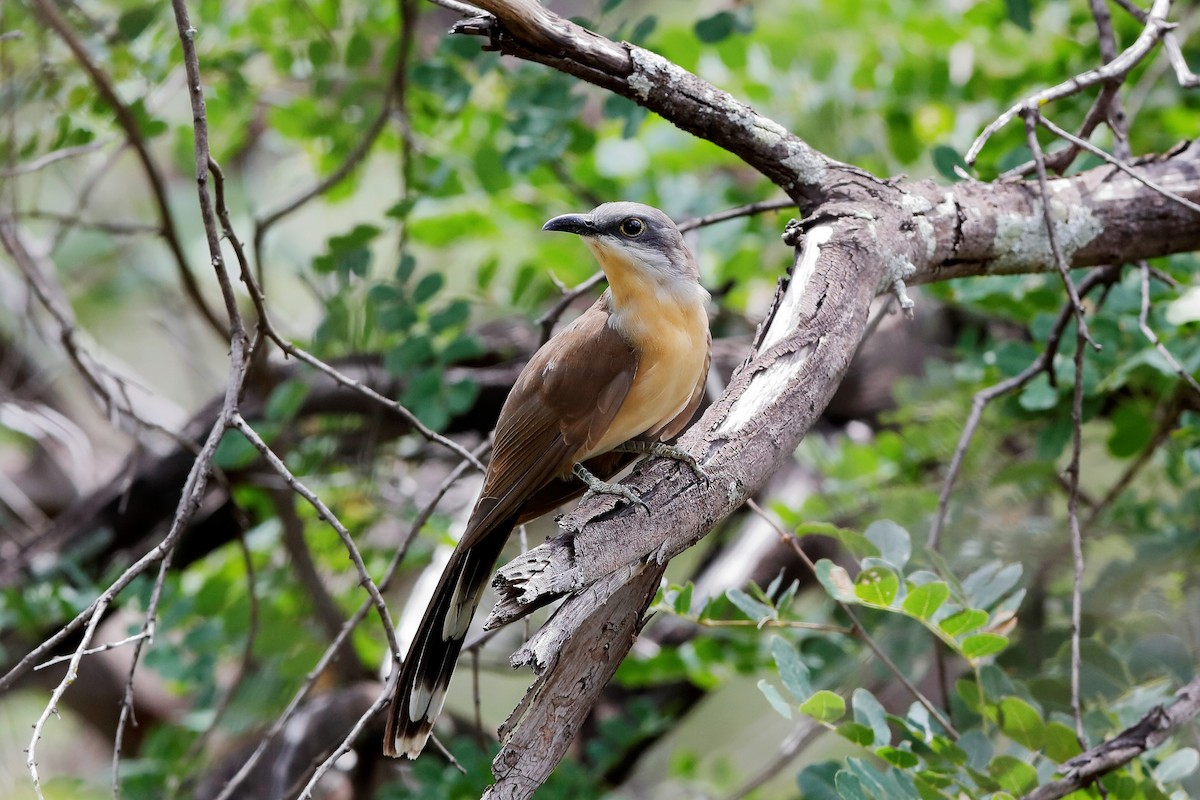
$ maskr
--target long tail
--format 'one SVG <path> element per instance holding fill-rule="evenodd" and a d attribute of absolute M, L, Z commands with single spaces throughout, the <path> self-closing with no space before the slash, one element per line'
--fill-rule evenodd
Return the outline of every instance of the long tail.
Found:
<path fill-rule="evenodd" d="M 422 619 L 403 665 L 389 710 L 383 748 L 385 754 L 394 757 L 404 754 L 414 759 L 424 748 L 439 713 L 470 623 L 508 535 L 516 521 L 514 516 L 482 536 L 471 537 L 470 547 L 459 546 L 452 554 Z"/>

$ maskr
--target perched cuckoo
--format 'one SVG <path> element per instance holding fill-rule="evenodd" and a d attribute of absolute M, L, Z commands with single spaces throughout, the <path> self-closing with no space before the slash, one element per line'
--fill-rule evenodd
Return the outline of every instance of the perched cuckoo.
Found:
<path fill-rule="evenodd" d="M 631 202 L 605 203 L 587 214 L 567 214 L 550 219 L 542 229 L 581 235 L 608 279 L 609 289 L 582 315 L 538 350 L 519 376 L 500 413 L 483 487 L 460 541 L 446 565 L 404 661 L 388 715 L 383 752 L 415 758 L 424 747 L 439 712 L 473 614 L 507 538 L 515 526 L 543 514 L 587 489 L 643 503 L 629 488 L 604 482 L 632 459 L 626 454 L 653 452 L 690 461 L 686 454 L 664 445 L 687 425 L 701 400 L 710 358 L 710 337 L 706 307 L 709 296 L 699 283 L 696 262 L 671 218 L 655 208 Z"/>

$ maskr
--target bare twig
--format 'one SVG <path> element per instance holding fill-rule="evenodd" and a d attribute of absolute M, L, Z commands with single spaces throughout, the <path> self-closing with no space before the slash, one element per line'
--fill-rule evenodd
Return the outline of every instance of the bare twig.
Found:
<path fill-rule="evenodd" d="M 1071 616 L 1071 704 L 1077 738 L 1082 749 L 1087 749 L 1088 745 L 1083 726 L 1083 712 L 1080 697 L 1081 636 L 1082 620 L 1082 585 L 1085 567 L 1078 508 L 1082 439 L 1083 368 L 1086 339 L 1081 326 L 1076 328 L 1076 347 L 1074 357 L 1074 380 L 1071 416 L 1073 434 L 1071 457 L 1066 473 L 1068 482 L 1068 499 L 1067 506 L 1070 538 L 1074 565 Z"/>
<path fill-rule="evenodd" d="M 39 800 L 44 800 L 41 788 L 40 776 L 37 767 L 37 745 L 41 738 L 44 726 L 50 715 L 58 716 L 57 705 L 66 690 L 76 679 L 80 662 L 92 638 L 99 623 L 108 607 L 109 599 L 105 599 L 102 603 L 98 601 L 93 605 L 94 611 L 91 616 L 81 642 L 81 646 L 77 648 L 71 658 L 65 675 L 53 691 L 49 701 L 33 726 L 33 732 L 27 751 L 26 765 L 31 775 L 34 789 Z"/>
<path fill-rule="evenodd" d="M 136 222 L 84 220 L 77 215 L 41 210 L 25 210 L 17 212 L 5 220 L 17 217 L 29 219 L 39 219 L 53 221 L 65 226 L 95 230 L 117 236 L 130 236 L 150 234 L 160 234 L 162 230 L 161 226 L 152 224 Z"/>
<path fill-rule="evenodd" d="M 318 518 L 330 525 L 338 535 L 347 551 L 358 575 L 360 583 L 367 591 L 379 615 L 391 652 L 400 652 L 395 633 L 386 604 L 375 581 L 371 578 L 358 548 L 349 532 L 337 517 L 319 497 L 298 480 L 282 461 L 240 414 L 235 412 L 230 418 L 230 426 L 239 431 L 260 454 L 270 467 L 283 478 L 292 491 L 304 498 L 316 510 Z"/>
<path fill-rule="evenodd" d="M 108 643 L 84 650 L 81 654 L 85 656 L 100 653 L 115 649 L 135 642 L 146 637 L 145 631 L 139 631 L 139 632 L 118 641 Z M 50 659 L 43 663 L 33 667 L 33 671 L 39 671 L 62 662 L 71 660 L 76 655 L 73 653 L 69 655 L 61 655 Z"/>
<path fill-rule="evenodd" d="M 486 16 L 488 13 L 475 6 L 456 0 L 429 0 L 433 4 L 451 10 L 465 17 L 471 17 Z"/>
<path fill-rule="evenodd" d="M 174 551 L 169 549 L 160 563 L 158 574 L 154 582 L 141 631 L 144 635 L 135 644 L 122 699 L 118 721 L 115 732 L 111 769 L 113 799 L 120 800 L 120 760 L 126 724 L 130 722 L 136 726 L 137 722 L 133 717 L 135 677 L 143 648 L 153 640 L 157 622 L 157 611 Z"/>
<path fill-rule="evenodd" d="M 1170 352 L 1162 343 L 1154 330 L 1149 326 L 1148 319 L 1150 308 L 1150 290 L 1149 286 L 1150 270 L 1148 263 L 1143 259 L 1139 264 L 1141 279 L 1141 306 L 1139 316 L 1139 329 L 1168 363 L 1180 378 L 1185 381 L 1194 392 L 1200 397 L 1200 384 Z"/>
<path fill-rule="evenodd" d="M 1039 114 L 1038 123 L 1056 135 L 1093 154 L 1125 173 L 1152 190 L 1193 211 L 1200 213 L 1200 205 L 1171 191 L 1160 184 L 1145 177 L 1124 161 L 1110 154 L 1093 144 L 1065 130 Z"/>
<path fill-rule="evenodd" d="M 343 626 L 337 637 L 329 644 L 315 666 L 310 671 L 292 699 L 261 740 L 255 750 L 223 788 L 221 792 L 214 800 L 229 800 L 258 764 L 272 742 L 278 737 L 350 635 L 366 616 L 372 606 L 372 599 L 366 598 Z M 446 493 L 461 477 L 471 464 L 469 460 L 464 459 L 447 475 L 430 500 L 419 513 L 401 542 L 379 581 L 380 591 L 385 590 L 391 582 L 410 545 L 424 526 Z M 477 461 L 490 447 L 490 443 L 483 443 L 472 454 L 472 459 Z M 393 653 L 394 667 L 399 663 L 399 653 Z"/>
<path fill-rule="evenodd" d="M 1040 373 L 1050 371 L 1056 354 L 1059 340 L 1073 314 L 1073 307 L 1068 303 L 1063 306 L 1048 337 L 1046 345 L 1039 357 L 1020 373 L 976 393 L 972 402 L 972 407 L 953 455 L 939 495 L 938 507 L 931 525 L 927 546 L 934 551 L 938 549 L 948 510 L 950 497 L 968 448 L 981 420 L 983 411 L 993 400 L 1023 387 Z M 1086 296 L 1095 286 L 1111 279 L 1115 272 L 1113 267 L 1103 267 L 1092 271 L 1079 285 L 1079 295 Z"/>
<path fill-rule="evenodd" d="M 148 146 L 141 132 L 137 121 L 127 105 L 121 101 L 108 77 L 93 60 L 85 47 L 51 0 L 33 0 L 40 15 L 64 42 L 87 73 L 100 96 L 112 110 L 141 163 L 152 192 L 163 227 L 163 236 L 175 262 L 185 293 L 212 329 L 223 338 L 227 335 L 225 327 L 204 298 L 196 279 L 187 262 L 168 202 L 165 183 L 158 166 L 150 154 Z"/>
<path fill-rule="evenodd" d="M 565 310 L 580 297 L 586 294 L 605 279 L 605 273 L 598 271 L 591 276 L 571 289 L 565 291 L 556 303 L 538 318 L 537 323 L 541 330 L 540 344 L 544 344 L 550 337 L 554 326 Z"/>
<path fill-rule="evenodd" d="M 1085 318 L 1085 311 L 1074 283 L 1070 275 L 1070 267 L 1064 256 L 1057 237 L 1047 176 L 1042 151 L 1036 135 L 1037 121 L 1040 115 L 1039 111 L 1035 108 L 1023 111 L 1028 146 L 1033 153 L 1041 196 L 1041 202 L 1047 235 L 1053 258 L 1068 294 L 1075 316 L 1076 323 L 1082 336 L 1094 349 L 1099 350 L 1100 346 L 1090 337 Z"/>
<path fill-rule="evenodd" d="M 43 155 L 31 161 L 8 168 L 0 169 L 0 178 L 10 178 L 33 173 L 41 170 L 57 162 L 93 152 L 106 146 L 109 142 L 105 140 L 97 140 L 83 145 L 59 149 Z"/>
<path fill-rule="evenodd" d="M 968 165 L 973 165 L 982 149 L 990 137 L 1018 116 L 1038 109 L 1045 104 L 1074 94 L 1099 83 L 1114 81 L 1124 77 L 1148 55 L 1160 38 L 1174 26 L 1165 20 L 1170 5 L 1169 0 L 1155 0 L 1146 20 L 1145 28 L 1132 45 L 1107 64 L 1077 75 L 1066 81 L 1031 95 L 1010 108 L 985 128 L 968 150 L 964 158 Z"/>
<path fill-rule="evenodd" d="M 763 201 L 749 204 L 682 221 L 677 226 L 680 231 L 685 233 L 694 229 L 737 218 L 754 215 L 765 212 L 786 209 L 796 209 L 796 202 L 790 199 L 776 199 L 778 200 Z"/>
<path fill-rule="evenodd" d="M 225 237 L 233 248 L 243 283 L 247 286 L 258 316 L 258 324 L 264 335 L 270 339 L 284 352 L 325 374 L 340 385 L 353 390 L 397 414 L 426 440 L 449 449 L 461 458 L 467 459 L 477 470 L 484 471 L 483 465 L 463 446 L 425 426 L 416 416 L 399 402 L 384 396 L 370 387 L 349 377 L 286 339 L 274 328 L 267 310 L 264 296 L 251 271 L 243 246 L 233 230 L 224 200 L 224 179 L 223 174 L 216 162 L 209 158 L 208 163 L 213 179 L 217 210 Z"/>

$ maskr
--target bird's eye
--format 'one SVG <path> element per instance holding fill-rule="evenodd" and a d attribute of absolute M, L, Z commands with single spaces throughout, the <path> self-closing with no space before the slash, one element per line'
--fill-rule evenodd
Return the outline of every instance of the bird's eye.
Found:
<path fill-rule="evenodd" d="M 619 229 L 621 234 L 629 238 L 635 238 L 641 235 L 644 231 L 646 227 L 644 222 L 640 219 L 636 217 L 625 218 L 620 224 Z"/>

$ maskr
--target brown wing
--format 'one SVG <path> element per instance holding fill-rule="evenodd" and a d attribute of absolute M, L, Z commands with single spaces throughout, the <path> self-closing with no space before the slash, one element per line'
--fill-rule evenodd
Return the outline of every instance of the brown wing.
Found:
<path fill-rule="evenodd" d="M 636 353 L 618 333 L 608 326 L 608 298 L 607 293 L 569 326 L 540 349 L 520 375 L 501 412 L 494 439 L 493 454 L 482 491 L 463 541 L 468 547 L 477 532 L 486 532 L 498 521 L 518 513 L 528 499 L 574 465 L 576 457 L 600 439 L 618 412 L 633 382 L 638 362 Z"/>

